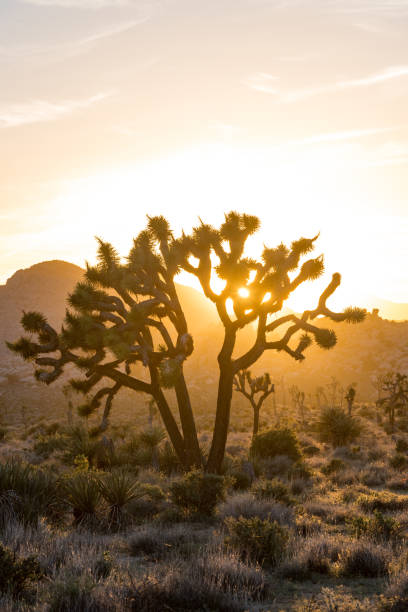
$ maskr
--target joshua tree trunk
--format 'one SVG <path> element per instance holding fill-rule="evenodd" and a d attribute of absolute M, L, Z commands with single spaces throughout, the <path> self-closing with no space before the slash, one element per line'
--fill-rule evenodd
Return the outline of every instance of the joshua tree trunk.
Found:
<path fill-rule="evenodd" d="M 178 458 L 183 466 L 184 468 L 189 468 L 184 441 L 181 435 L 176 422 L 172 414 L 165 397 L 160 387 L 158 387 L 154 395 L 155 400 L 165 427 L 170 439 Z"/>
<path fill-rule="evenodd" d="M 253 428 L 253 432 L 252 436 L 253 438 L 258 434 L 259 426 L 259 420 L 260 406 L 253 404 L 254 414 Z"/>
<path fill-rule="evenodd" d="M 189 467 L 202 468 L 202 459 L 198 441 L 197 433 L 189 395 L 183 374 L 178 379 L 175 385 L 175 389 L 185 444 L 186 455 L 186 459 Z"/>
<path fill-rule="evenodd" d="M 231 401 L 232 397 L 233 381 L 233 371 L 231 365 L 227 368 L 222 368 L 220 372 L 217 401 L 216 417 L 215 419 L 214 432 L 206 469 L 209 473 L 220 473 L 224 456 L 229 426 Z"/>

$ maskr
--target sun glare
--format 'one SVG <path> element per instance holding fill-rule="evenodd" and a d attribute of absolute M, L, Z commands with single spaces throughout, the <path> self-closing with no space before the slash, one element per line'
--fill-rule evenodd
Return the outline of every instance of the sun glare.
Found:
<path fill-rule="evenodd" d="M 249 290 L 246 288 L 240 288 L 238 291 L 239 296 L 243 298 L 248 298 L 250 294 Z"/>

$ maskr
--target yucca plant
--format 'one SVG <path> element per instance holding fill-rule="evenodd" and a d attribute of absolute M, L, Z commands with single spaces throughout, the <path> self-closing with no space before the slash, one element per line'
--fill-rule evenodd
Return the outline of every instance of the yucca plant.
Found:
<path fill-rule="evenodd" d="M 98 485 L 100 493 L 109 506 L 109 526 L 118 528 L 123 524 L 124 516 L 124 509 L 127 504 L 135 498 L 141 497 L 145 494 L 140 487 L 139 483 L 134 479 L 134 475 L 122 468 L 119 468 L 98 479 Z"/>
<path fill-rule="evenodd" d="M 84 455 L 88 460 L 92 464 L 98 445 L 98 441 L 90 436 L 88 430 L 81 424 L 71 428 L 68 433 L 65 445 L 64 459 L 69 463 L 73 463 L 74 459 L 79 455 Z"/>
<path fill-rule="evenodd" d="M 60 496 L 72 509 L 75 525 L 83 524 L 90 525 L 94 524 L 101 499 L 101 494 L 99 480 L 98 476 L 92 472 L 77 472 L 74 476 L 63 479 L 60 483 Z"/>
<path fill-rule="evenodd" d="M 12 513 L 21 521 L 26 524 L 36 524 L 40 516 L 50 515 L 56 503 L 56 495 L 55 478 L 50 472 L 40 469 L 18 460 L 13 459 L 4 464 L 0 464 L 0 495 L 3 501 L 0 511 L 5 513 L 0 522 L 3 522 Z"/>

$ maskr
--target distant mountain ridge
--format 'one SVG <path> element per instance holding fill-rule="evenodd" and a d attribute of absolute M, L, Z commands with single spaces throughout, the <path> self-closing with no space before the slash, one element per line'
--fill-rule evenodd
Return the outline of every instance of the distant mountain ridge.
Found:
<path fill-rule="evenodd" d="M 384 301 L 379 317 L 371 313 L 362 325 L 353 326 L 321 320 L 321 324 L 334 329 L 338 338 L 338 345 L 331 351 L 323 351 L 315 346 L 311 347 L 303 363 L 296 362 L 283 352 L 267 351 L 253 367 L 254 373 L 269 372 L 275 381 L 284 380 L 287 388 L 294 383 L 309 393 L 318 385 L 327 384 L 333 376 L 337 378 L 345 385 L 357 380 L 359 397 L 373 397 L 374 391 L 371 380 L 380 371 L 396 370 L 408 373 L 408 322 L 395 322 L 384 319 L 388 312 L 395 321 L 399 317 L 408 319 L 408 304 L 396 305 Z M 40 263 L 16 272 L 0 288 L 0 403 L 14 410 L 24 405 L 30 405 L 34 409 L 47 405 L 64 406 L 61 390 L 64 378 L 51 388 L 34 381 L 32 365 L 23 361 L 7 349 L 5 341 L 14 341 L 23 333 L 20 323 L 22 310 L 35 310 L 44 313 L 52 325 L 58 329 L 63 321 L 67 304 L 66 298 L 83 275 L 83 269 L 71 263 L 55 260 Z M 186 375 L 192 394 L 192 402 L 206 412 L 208 407 L 214 406 L 218 375 L 217 356 L 222 344 L 222 329 L 215 307 L 200 291 L 188 286 L 178 285 L 178 291 L 194 341 L 195 348 L 185 367 Z M 254 338 L 254 326 L 249 326 L 238 333 L 237 355 L 248 349 Z M 142 404 L 145 398 L 138 398 Z"/>
<path fill-rule="evenodd" d="M 4 344 L 5 340 L 15 340 L 22 332 L 20 321 L 23 310 L 34 310 L 39 311 L 46 315 L 51 325 L 58 328 L 62 323 L 67 305 L 67 296 L 83 276 L 84 270 L 78 266 L 61 260 L 53 260 L 36 264 L 26 269 L 19 270 L 8 279 L 5 285 L 0 285 L 0 355 L 10 354 Z M 198 291 L 188 286 L 178 285 L 179 295 L 187 314 L 192 333 L 196 333 L 209 326 L 213 327 L 219 323 L 215 307 Z"/>

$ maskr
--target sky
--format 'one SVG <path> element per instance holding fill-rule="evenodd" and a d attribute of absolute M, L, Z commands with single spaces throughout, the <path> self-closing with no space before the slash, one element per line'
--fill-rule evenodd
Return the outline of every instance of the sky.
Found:
<path fill-rule="evenodd" d="M 259 215 L 263 225 L 260 234 L 249 245 L 250 252 L 320 232 L 315 254 L 325 253 L 327 274 L 320 282 L 324 284 L 333 272 L 342 272 L 341 302 L 372 306 L 374 297 L 408 303 L 408 35 L 408 0 L 102 0 L 0 0 L 0 283 L 16 270 L 44 260 L 63 259 L 80 265 L 95 259 L 95 234 L 113 243 L 124 257 L 148 214 L 166 214 L 176 233 L 193 227 L 199 218 L 212 223 L 221 224 L 224 212 L 234 209 Z M 311 286 L 299 294 L 298 306 L 315 307 L 316 286 Z"/>

